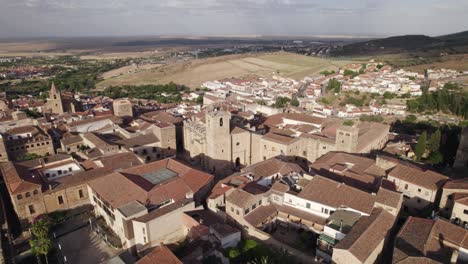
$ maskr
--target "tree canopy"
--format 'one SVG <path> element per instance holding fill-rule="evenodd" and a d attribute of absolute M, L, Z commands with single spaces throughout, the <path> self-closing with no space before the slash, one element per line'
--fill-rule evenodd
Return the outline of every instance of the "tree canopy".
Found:
<path fill-rule="evenodd" d="M 426 149 L 426 145 L 427 135 L 426 131 L 424 131 L 419 138 L 414 150 L 417 160 L 421 160 L 422 156 L 423 156 Z"/>

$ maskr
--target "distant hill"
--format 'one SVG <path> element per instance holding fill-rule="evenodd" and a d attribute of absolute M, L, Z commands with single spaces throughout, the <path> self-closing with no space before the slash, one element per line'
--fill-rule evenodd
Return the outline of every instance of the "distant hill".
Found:
<path fill-rule="evenodd" d="M 431 37 L 423 35 L 411 35 L 397 36 L 354 43 L 345 45 L 336 49 L 331 52 L 332 56 L 347 56 L 370 55 L 377 55 L 403 53 L 407 53 L 409 52 L 435 54 L 443 52 L 450 53 L 468 53 L 468 31 L 458 33 L 435 37 Z"/>

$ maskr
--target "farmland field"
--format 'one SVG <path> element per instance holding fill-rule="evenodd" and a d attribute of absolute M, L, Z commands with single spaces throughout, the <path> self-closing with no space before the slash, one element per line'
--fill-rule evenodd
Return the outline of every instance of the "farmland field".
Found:
<path fill-rule="evenodd" d="M 141 69 L 136 72 L 124 73 L 101 81 L 97 86 L 98 91 L 110 86 L 129 85 L 162 84 L 170 82 L 186 85 L 192 88 L 198 87 L 204 82 L 219 79 L 233 77 L 241 77 L 249 75 L 256 75 L 262 77 L 268 77 L 276 74 L 295 79 L 301 79 L 307 76 L 313 76 L 324 70 L 335 70 L 351 62 L 342 60 L 331 60 L 288 53 L 271 53 L 273 54 L 255 55 L 234 55 L 180 62 L 170 64 L 151 69 Z"/>

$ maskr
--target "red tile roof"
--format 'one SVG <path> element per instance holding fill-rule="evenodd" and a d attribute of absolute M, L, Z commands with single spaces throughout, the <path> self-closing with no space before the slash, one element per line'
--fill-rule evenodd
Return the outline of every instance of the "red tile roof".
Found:
<path fill-rule="evenodd" d="M 399 164 L 389 172 L 389 176 L 420 186 L 432 190 L 437 190 L 441 186 L 449 179 L 448 177 L 430 170 L 425 170 L 417 168 L 407 166 L 405 165 Z"/>
<path fill-rule="evenodd" d="M 154 248 L 151 252 L 135 263 L 136 264 L 182 264 L 182 263 L 165 245 L 161 244 L 161 245 Z"/>
<path fill-rule="evenodd" d="M 89 186 L 115 208 L 117 208 L 129 202 L 136 200 L 143 204 L 156 205 L 170 199 L 177 201 L 184 200 L 189 193 L 193 194 L 197 193 L 200 189 L 209 184 L 213 181 L 213 176 L 185 165 L 173 159 L 166 159 L 134 167 L 118 172 L 111 174 L 91 182 Z M 162 169 L 167 169 L 177 174 L 177 175 L 156 185 L 154 185 L 143 177 L 145 174 L 154 172 Z M 119 193 L 114 190 L 121 190 Z"/>

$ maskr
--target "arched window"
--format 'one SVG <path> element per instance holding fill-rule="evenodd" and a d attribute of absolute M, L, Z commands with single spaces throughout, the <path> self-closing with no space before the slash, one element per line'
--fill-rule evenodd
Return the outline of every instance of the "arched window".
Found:
<path fill-rule="evenodd" d="M 223 118 L 220 118 L 220 122 L 219 120 L 220 124 L 221 128 L 223 125 Z"/>

